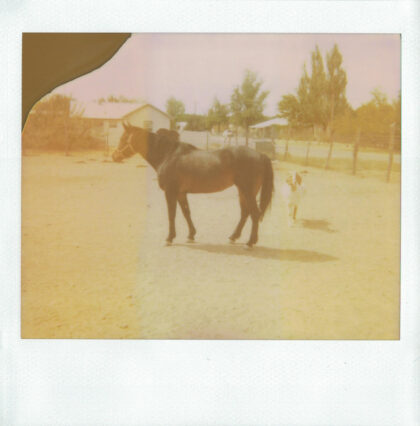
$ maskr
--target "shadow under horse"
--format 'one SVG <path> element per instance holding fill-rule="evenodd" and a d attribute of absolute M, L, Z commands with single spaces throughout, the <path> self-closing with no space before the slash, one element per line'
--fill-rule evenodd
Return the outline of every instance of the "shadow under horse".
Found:
<path fill-rule="evenodd" d="M 112 155 L 114 161 L 119 162 L 138 153 L 156 170 L 160 187 L 165 193 L 167 203 L 169 223 L 169 232 L 166 242 L 171 244 L 176 235 L 175 226 L 175 219 L 177 203 L 179 204 L 189 227 L 188 241 L 194 241 L 196 230 L 193 224 L 186 194 L 193 193 L 209 193 L 218 192 L 234 185 L 238 187 L 241 212 L 240 220 L 230 238 L 232 243 L 239 238 L 247 218 L 251 215 L 252 225 L 250 237 L 246 245 L 251 248 L 258 241 L 258 225 L 271 201 L 274 188 L 273 179 L 273 170 L 271 161 L 266 155 L 244 146 L 234 147 L 228 147 L 210 152 L 199 149 L 191 144 L 180 142 L 178 133 L 167 129 L 160 129 L 155 133 L 124 123 L 124 132 L 121 137 L 118 147 Z M 261 189 L 260 202 L 258 207 L 256 197 Z"/>

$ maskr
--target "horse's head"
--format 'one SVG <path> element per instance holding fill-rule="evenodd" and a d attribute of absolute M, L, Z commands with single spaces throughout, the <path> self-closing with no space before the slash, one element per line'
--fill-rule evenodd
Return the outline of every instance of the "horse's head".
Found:
<path fill-rule="evenodd" d="M 120 139 L 117 149 L 113 152 L 112 157 L 113 161 L 120 162 L 124 159 L 129 158 L 137 152 L 134 146 L 134 140 L 133 142 L 134 134 L 134 127 L 129 124 L 123 123 L 124 131 Z"/>
<path fill-rule="evenodd" d="M 122 160 L 130 157 L 137 153 L 141 154 L 146 159 L 149 147 L 149 140 L 151 136 L 151 133 L 144 129 L 123 122 L 124 131 L 121 137 L 117 148 L 112 155 L 112 159 L 116 162 L 121 162 Z"/>

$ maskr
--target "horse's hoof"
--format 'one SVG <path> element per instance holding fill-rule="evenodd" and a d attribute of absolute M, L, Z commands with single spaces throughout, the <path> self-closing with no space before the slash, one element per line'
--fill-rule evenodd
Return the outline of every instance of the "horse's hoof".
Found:
<path fill-rule="evenodd" d="M 253 249 L 253 245 L 251 244 L 246 244 L 244 248 L 246 249 L 244 250 L 252 250 Z"/>
<path fill-rule="evenodd" d="M 186 240 L 187 243 L 191 244 L 195 243 L 195 240 L 192 238 L 187 238 L 187 242 Z"/>
<path fill-rule="evenodd" d="M 236 244 L 236 240 L 234 239 L 229 238 L 229 243 L 233 245 Z"/>
<path fill-rule="evenodd" d="M 165 243 L 166 246 L 171 246 L 172 245 L 172 241 L 166 241 L 166 245 Z"/>

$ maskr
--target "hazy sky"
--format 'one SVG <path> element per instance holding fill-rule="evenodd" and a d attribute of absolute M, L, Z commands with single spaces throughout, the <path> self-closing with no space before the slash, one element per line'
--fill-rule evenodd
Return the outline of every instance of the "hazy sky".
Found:
<path fill-rule="evenodd" d="M 265 115 L 277 114 L 277 104 L 283 95 L 295 92 L 302 74 L 302 69 L 305 62 L 310 73 L 311 53 L 318 44 L 325 61 L 325 54 L 337 43 L 343 57 L 343 66 L 347 73 L 348 84 L 346 90 L 347 98 L 351 105 L 356 108 L 371 98 L 370 92 L 377 87 L 386 93 L 390 99 L 396 98 L 400 89 L 400 35 L 338 34 L 154 34 L 133 34 L 111 60 L 99 69 L 57 88 L 54 92 L 70 94 L 81 101 L 94 100 L 111 94 L 143 99 L 164 110 L 166 101 L 172 95 L 184 102 L 188 113 L 206 113 L 216 96 L 222 103 L 228 103 L 233 89 L 242 82 L 245 69 L 255 71 L 263 82 L 263 89 L 270 92 L 266 102 Z"/>

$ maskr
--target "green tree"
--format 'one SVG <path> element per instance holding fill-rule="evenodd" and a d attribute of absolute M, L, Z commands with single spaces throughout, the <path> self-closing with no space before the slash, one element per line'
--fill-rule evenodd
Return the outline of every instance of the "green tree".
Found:
<path fill-rule="evenodd" d="M 395 143 L 395 147 L 399 149 L 401 149 L 401 94 L 399 91 L 398 98 L 393 102 L 393 106 L 395 113 L 395 139 L 396 137 Z"/>
<path fill-rule="evenodd" d="M 185 130 L 197 131 L 203 131 L 207 130 L 207 116 L 198 114 L 182 114 L 184 115 L 180 116 L 180 121 L 184 121 L 187 123 L 185 127 Z"/>
<path fill-rule="evenodd" d="M 221 104 L 219 100 L 215 98 L 211 108 L 209 109 L 207 119 L 209 129 L 216 124 L 218 133 L 220 133 L 220 129 L 221 125 L 228 123 L 229 119 L 228 115 L 229 113 L 229 109 L 227 105 Z"/>
<path fill-rule="evenodd" d="M 175 129 L 176 123 L 176 122 L 180 121 L 180 116 L 181 116 L 186 113 L 185 112 L 185 107 L 182 101 L 178 100 L 174 97 L 172 96 L 167 100 L 166 105 L 166 112 L 172 117 L 173 121 L 172 125 Z"/>
<path fill-rule="evenodd" d="M 311 75 L 309 76 L 304 63 L 303 72 L 299 84 L 296 95 L 290 94 L 284 95 L 278 105 L 278 109 L 282 117 L 287 118 L 291 126 L 304 127 L 312 126 L 314 137 L 318 138 L 321 129 L 326 131 L 330 144 L 329 152 L 326 165 L 328 168 L 331 155 L 333 142 L 332 138 L 334 122 L 338 116 L 349 110 L 349 106 L 345 94 L 345 90 L 347 82 L 346 72 L 342 67 L 342 56 L 336 43 L 331 51 L 327 53 L 326 57 L 327 71 L 325 71 L 323 58 L 317 45 L 311 55 Z"/>
<path fill-rule="evenodd" d="M 111 94 L 106 98 L 103 97 L 97 100 L 99 101 L 96 101 L 100 104 L 107 102 L 112 103 L 139 103 L 143 102 L 139 99 L 133 98 L 128 98 L 123 95 L 116 96 Z"/>
<path fill-rule="evenodd" d="M 39 101 L 32 109 L 25 124 L 24 130 L 22 134 L 22 147 L 24 150 L 28 148 L 46 150 L 64 150 L 67 156 L 73 147 L 82 148 L 97 148 L 102 147 L 104 142 L 89 135 L 91 124 L 88 120 L 82 119 L 83 111 L 75 105 L 71 105 L 71 98 L 66 96 L 55 94 L 46 97 Z"/>
<path fill-rule="evenodd" d="M 394 99 L 393 105 L 395 112 L 395 120 L 397 127 L 401 128 L 401 94 L 399 91 L 398 97 L 395 101 Z"/>
<path fill-rule="evenodd" d="M 310 80 L 306 68 L 306 64 L 303 65 L 303 73 L 299 83 L 296 96 L 291 94 L 284 95 L 278 105 L 278 109 L 280 113 L 280 116 L 287 119 L 291 127 L 305 127 L 312 124 L 311 120 L 310 92 Z"/>
<path fill-rule="evenodd" d="M 300 126 L 301 122 L 301 113 L 300 106 L 298 98 L 295 95 L 289 94 L 284 96 L 283 96 L 282 100 L 278 103 L 278 108 L 280 117 L 287 119 L 290 127 L 294 128 Z"/>
<path fill-rule="evenodd" d="M 314 128 L 314 135 L 318 135 L 321 127 L 325 128 L 327 120 L 327 113 L 328 109 L 327 98 L 327 81 L 322 56 L 319 50 L 318 46 L 316 46 L 315 50 L 312 54 L 311 60 L 312 70 L 311 76 L 309 80 L 309 88 L 307 101 L 308 109 L 308 117 L 310 122 Z"/>
<path fill-rule="evenodd" d="M 359 107 L 356 111 L 358 127 L 360 127 L 362 136 L 361 139 L 363 144 L 382 148 L 387 147 L 389 139 L 390 125 L 396 122 L 396 115 L 395 102 L 392 106 L 388 100 L 386 95 L 378 89 L 374 89 L 371 93 L 373 99 Z"/>
<path fill-rule="evenodd" d="M 246 145 L 248 145 L 249 133 L 249 127 L 263 118 L 264 102 L 269 93 L 268 91 L 261 91 L 262 81 L 257 81 L 257 74 L 249 70 L 246 70 L 244 79 L 241 85 L 235 88 L 231 98 L 231 104 L 230 104 L 233 122 L 237 125 L 239 124 L 245 128 L 246 136 Z"/>
<path fill-rule="evenodd" d="M 347 83 L 347 78 L 345 70 L 342 67 L 342 56 L 336 44 L 335 44 L 332 50 L 326 55 L 328 72 L 326 85 L 328 109 L 327 124 L 327 136 L 330 144 L 325 168 L 329 168 L 329 165 L 332 154 L 333 142 L 333 126 L 335 115 L 339 115 L 343 113 L 348 106 L 347 100 L 345 95 L 345 91 Z"/>

